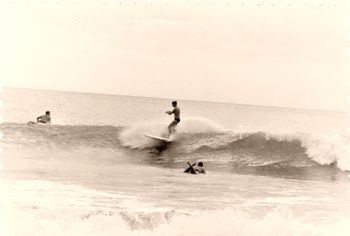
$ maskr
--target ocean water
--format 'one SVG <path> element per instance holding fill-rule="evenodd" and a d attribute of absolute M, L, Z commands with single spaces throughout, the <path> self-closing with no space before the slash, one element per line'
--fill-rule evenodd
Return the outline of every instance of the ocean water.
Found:
<path fill-rule="evenodd" d="M 5 88 L 0 96 L 4 103 L 1 113 L 3 120 L 0 129 L 3 134 L 0 176 L 0 235 L 226 235 L 350 235 L 350 150 L 348 133 L 349 119 L 347 113 L 189 101 L 178 100 L 182 115 L 173 143 L 165 145 L 148 138 L 144 134 L 161 135 L 172 118 L 164 113 L 170 109 L 170 100 L 164 99 Z M 191 175 L 183 173 L 187 162 L 203 161 L 207 173 L 203 175 Z M 29 125 L 25 124 L 47 110 L 52 112 L 52 125 Z"/>

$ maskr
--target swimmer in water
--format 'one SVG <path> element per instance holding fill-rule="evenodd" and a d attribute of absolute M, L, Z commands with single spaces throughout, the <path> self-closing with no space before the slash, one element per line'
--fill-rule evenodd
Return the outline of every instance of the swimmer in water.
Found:
<path fill-rule="evenodd" d="M 51 124 L 51 120 L 50 111 L 46 111 L 45 115 L 44 115 L 37 117 L 37 123 Z"/>
<path fill-rule="evenodd" d="M 206 172 L 205 173 L 203 162 L 200 162 L 192 164 L 192 165 L 188 162 L 186 163 L 190 166 L 183 172 L 193 174 L 205 174 Z"/>
<path fill-rule="evenodd" d="M 46 111 L 45 115 L 40 116 L 35 119 L 38 121 L 34 122 L 35 121 L 30 121 L 26 124 L 30 125 L 41 124 L 51 124 L 51 120 L 50 111 Z"/>

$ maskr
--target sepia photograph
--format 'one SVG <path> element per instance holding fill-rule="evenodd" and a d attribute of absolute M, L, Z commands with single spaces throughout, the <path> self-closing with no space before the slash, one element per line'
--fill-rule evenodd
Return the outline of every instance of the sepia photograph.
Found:
<path fill-rule="evenodd" d="M 350 230 L 350 1 L 343 0 L 2 0 L 0 7 L 0 236 L 7 236 L 197 236 L 349 236 Z"/>

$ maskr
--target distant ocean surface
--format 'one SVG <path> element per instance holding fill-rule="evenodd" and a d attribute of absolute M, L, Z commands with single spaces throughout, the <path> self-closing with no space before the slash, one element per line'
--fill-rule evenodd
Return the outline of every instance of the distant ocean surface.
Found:
<path fill-rule="evenodd" d="M 152 98 L 5 88 L 0 96 L 4 103 L 1 113 L 3 120 L 0 129 L 3 134 L 1 145 L 3 152 L 0 159 L 0 235 L 204 235 L 350 235 L 350 155 L 349 118 L 346 113 L 337 112 L 254 106 L 178 100 L 182 113 L 174 141 L 167 146 L 159 144 L 143 135 L 162 135 L 173 118 L 164 112 L 171 109 L 171 100 Z M 191 175 L 183 173 L 187 162 L 203 161 L 206 171 L 206 175 Z M 47 110 L 51 111 L 52 125 L 27 125 L 28 122 L 43 114 Z"/>

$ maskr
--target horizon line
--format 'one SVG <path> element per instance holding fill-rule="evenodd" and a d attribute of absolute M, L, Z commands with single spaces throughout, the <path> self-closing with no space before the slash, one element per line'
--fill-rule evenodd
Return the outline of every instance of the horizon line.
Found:
<path fill-rule="evenodd" d="M 238 103 L 221 101 L 205 100 L 188 99 L 184 98 L 179 98 L 175 100 L 180 100 L 194 102 L 198 102 L 215 103 L 231 105 L 245 106 L 260 107 L 266 108 L 287 109 L 302 110 L 307 111 L 324 112 L 343 113 L 347 113 L 347 111 L 335 110 L 331 110 L 314 108 L 310 108 L 292 107 L 286 106 L 264 105 L 256 104 L 242 103 Z M 174 100 L 174 98 L 162 97 L 144 96 L 146 95 L 138 96 L 140 95 L 118 94 L 102 92 L 80 91 L 54 89 L 38 88 L 18 87 L 6 86 L 2 86 L 3 89 L 7 88 L 14 89 L 24 89 L 35 90 L 44 91 L 59 92 L 76 93 L 101 95 L 114 96 L 121 96 L 145 98 L 155 99 L 159 99 Z M 1 95 L 1 90 L 0 93 Z"/>

